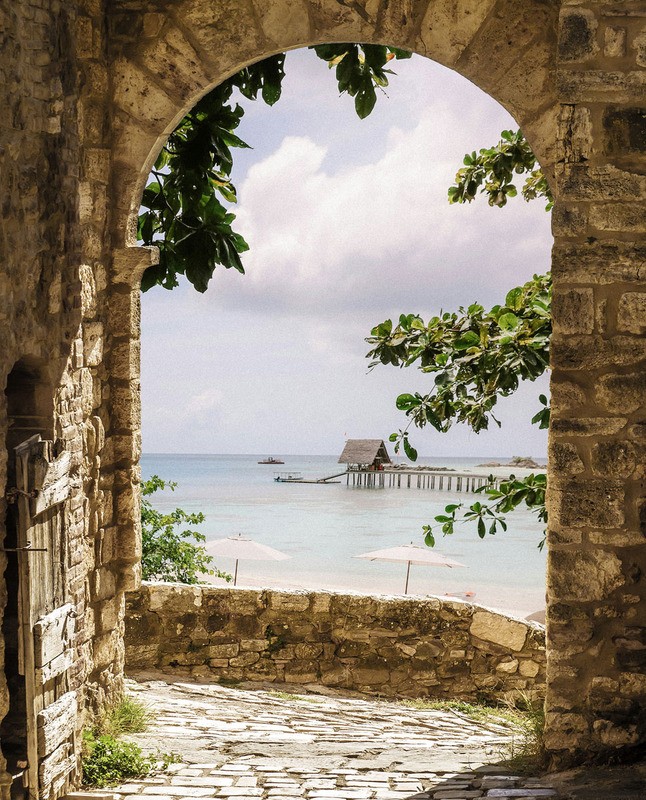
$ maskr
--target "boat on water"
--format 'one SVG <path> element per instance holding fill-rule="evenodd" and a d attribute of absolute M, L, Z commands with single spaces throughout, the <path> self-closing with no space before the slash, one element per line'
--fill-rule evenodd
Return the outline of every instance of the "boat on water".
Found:
<path fill-rule="evenodd" d="M 257 462 L 259 464 L 274 464 L 272 465 L 280 464 L 284 464 L 285 462 L 279 459 L 270 456 L 265 459 Z"/>
<path fill-rule="evenodd" d="M 282 472 L 280 473 L 276 473 L 274 480 L 277 482 L 303 482 L 303 476 L 301 472 Z"/>

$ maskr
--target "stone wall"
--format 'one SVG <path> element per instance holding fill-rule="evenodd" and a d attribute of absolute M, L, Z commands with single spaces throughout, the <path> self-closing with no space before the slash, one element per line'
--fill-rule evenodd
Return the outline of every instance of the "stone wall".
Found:
<path fill-rule="evenodd" d="M 152 670 L 174 675 L 221 681 L 253 681 L 319 685 L 389 697 L 457 698 L 467 700 L 504 701 L 521 692 L 543 697 L 545 677 L 544 628 L 536 623 L 515 619 L 467 603 L 436 598 L 394 597 L 305 591 L 252 590 L 146 583 L 136 592 L 127 594 L 126 631 L 126 668 L 129 674 Z"/>
<path fill-rule="evenodd" d="M 643 2 L 595 2 L 562 2 L 555 78 L 561 107 L 558 137 L 559 156 L 554 187 L 558 200 L 553 216 L 554 245 L 553 256 L 552 416 L 549 457 L 548 651 L 547 747 L 562 758 L 565 753 L 579 751 L 579 757 L 621 749 L 643 753 L 646 732 L 646 346 L 646 11 Z"/>
<path fill-rule="evenodd" d="M 76 612 L 73 642 L 75 662 L 64 678 L 67 690 L 76 692 L 79 706 L 78 732 L 88 708 L 96 708 L 121 688 L 123 663 L 123 588 L 137 555 L 129 559 L 118 549 L 114 490 L 137 486 L 137 452 L 130 451 L 126 467 L 119 472 L 111 398 L 112 361 L 115 357 L 110 328 L 119 312 L 120 298 L 109 285 L 112 256 L 109 237 L 110 132 L 108 114 L 108 74 L 104 9 L 101 0 L 18 0 L 0 5 L 0 192 L 2 211 L 0 218 L 0 541 L 9 547 L 13 526 L 4 491 L 14 486 L 13 447 L 36 432 L 56 442 L 56 449 L 71 453 L 71 494 L 63 508 L 65 539 L 58 544 L 65 556 L 61 565 L 66 600 Z M 5 655 L 16 663 L 17 570 L 15 557 L 0 551 L 0 613 L 9 648 L 1 647 L 0 721 L 7 715 L 11 694 L 14 716 L 24 690 L 17 688 L 17 667 L 4 662 Z M 0 752 L 0 798 L 8 796 L 8 780 Z M 129 552 L 137 547 L 136 525 L 129 534 Z M 10 674 L 11 692 L 5 683 L 5 673 Z"/>

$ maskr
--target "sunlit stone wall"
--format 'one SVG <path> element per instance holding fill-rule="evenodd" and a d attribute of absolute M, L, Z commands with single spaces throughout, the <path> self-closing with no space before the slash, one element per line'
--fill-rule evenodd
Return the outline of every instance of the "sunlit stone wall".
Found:
<path fill-rule="evenodd" d="M 467 603 L 436 598 L 370 596 L 308 591 L 252 590 L 146 583 L 136 592 L 127 594 L 126 633 L 126 669 L 129 674 L 156 670 L 166 674 L 229 682 L 269 682 L 321 686 L 389 697 L 417 697 L 510 702 L 522 694 L 542 698 L 545 690 L 545 629 L 536 623 L 513 618 Z"/>

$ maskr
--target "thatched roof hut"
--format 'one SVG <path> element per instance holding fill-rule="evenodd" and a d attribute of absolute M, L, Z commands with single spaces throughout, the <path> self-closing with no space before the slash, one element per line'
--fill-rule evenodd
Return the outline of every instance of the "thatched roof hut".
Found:
<path fill-rule="evenodd" d="M 375 469 L 382 465 L 391 463 L 384 441 L 375 439 L 351 439 L 346 441 L 344 449 L 339 459 L 339 463 L 344 463 L 348 464 L 350 468 Z"/>

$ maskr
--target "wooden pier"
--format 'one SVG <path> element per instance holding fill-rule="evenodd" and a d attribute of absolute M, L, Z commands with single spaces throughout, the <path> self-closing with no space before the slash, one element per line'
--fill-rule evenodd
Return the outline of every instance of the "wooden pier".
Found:
<path fill-rule="evenodd" d="M 472 473 L 425 470 L 399 470 L 391 469 L 373 470 L 349 469 L 346 474 L 347 478 L 347 485 L 355 487 L 376 488 L 411 488 L 461 492 L 473 492 L 485 485 L 497 486 L 500 479 L 492 476 Z"/>

